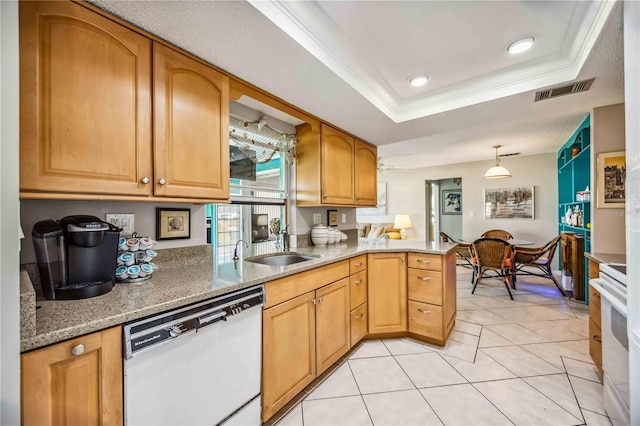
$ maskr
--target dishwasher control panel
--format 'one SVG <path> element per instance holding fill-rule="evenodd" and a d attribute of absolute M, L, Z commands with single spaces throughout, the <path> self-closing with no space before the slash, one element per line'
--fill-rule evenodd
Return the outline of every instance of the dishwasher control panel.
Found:
<path fill-rule="evenodd" d="M 261 285 L 188 306 L 124 325 L 125 355 L 128 359 L 141 352 L 168 341 L 178 338 L 184 334 L 197 331 L 202 328 L 220 322 L 231 320 L 234 316 L 239 315 L 246 310 L 262 306 L 264 302 L 264 289 Z"/>

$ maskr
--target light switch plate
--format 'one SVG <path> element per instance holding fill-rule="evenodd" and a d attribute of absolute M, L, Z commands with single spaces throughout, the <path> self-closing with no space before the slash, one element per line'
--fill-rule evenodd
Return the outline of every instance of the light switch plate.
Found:
<path fill-rule="evenodd" d="M 105 214 L 105 221 L 123 229 L 122 233 L 127 234 L 132 234 L 135 230 L 135 214 Z"/>
<path fill-rule="evenodd" d="M 322 222 L 321 214 L 319 213 L 314 213 L 313 216 L 313 224 L 321 224 Z"/>
<path fill-rule="evenodd" d="M 344 224 L 346 223 L 347 219 L 347 215 L 344 213 L 342 213 L 341 219 L 342 219 L 341 223 Z"/>

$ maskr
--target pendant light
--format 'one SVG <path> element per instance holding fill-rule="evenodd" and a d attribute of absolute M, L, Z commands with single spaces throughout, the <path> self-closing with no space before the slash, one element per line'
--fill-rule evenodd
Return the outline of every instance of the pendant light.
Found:
<path fill-rule="evenodd" d="M 500 165 L 500 160 L 498 154 L 498 149 L 502 145 L 494 145 L 493 147 L 496 151 L 496 164 L 487 171 L 484 176 L 485 179 L 491 179 L 508 178 L 513 177 L 508 170 Z"/>

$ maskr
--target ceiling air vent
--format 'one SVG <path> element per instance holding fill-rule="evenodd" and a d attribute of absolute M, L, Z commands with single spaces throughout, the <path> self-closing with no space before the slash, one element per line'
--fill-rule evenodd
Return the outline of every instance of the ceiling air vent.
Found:
<path fill-rule="evenodd" d="M 535 102 L 549 99 L 561 96 L 583 92 L 588 90 L 592 84 L 595 78 L 590 79 L 576 82 L 569 85 L 548 89 L 537 91 L 535 95 Z"/>

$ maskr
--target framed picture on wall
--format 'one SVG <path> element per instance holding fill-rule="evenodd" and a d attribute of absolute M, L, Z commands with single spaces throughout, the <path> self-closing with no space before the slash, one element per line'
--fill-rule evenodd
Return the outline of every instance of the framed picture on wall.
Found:
<path fill-rule="evenodd" d="M 597 208 L 625 208 L 625 202 L 626 161 L 625 151 L 616 151 L 618 152 L 601 153 L 597 154 L 596 172 L 597 198 Z"/>
<path fill-rule="evenodd" d="M 461 215 L 461 201 L 462 191 L 459 189 L 455 189 L 453 190 L 442 190 L 442 196 L 441 209 L 443 215 Z"/>
<path fill-rule="evenodd" d="M 520 187 L 489 189 L 485 189 L 485 219 L 534 219 L 534 186 L 530 187 Z"/>
<path fill-rule="evenodd" d="M 166 208 L 162 208 L 156 208 L 156 239 L 159 240 L 184 239 L 190 239 L 190 209 Z"/>

